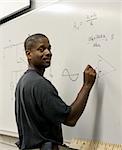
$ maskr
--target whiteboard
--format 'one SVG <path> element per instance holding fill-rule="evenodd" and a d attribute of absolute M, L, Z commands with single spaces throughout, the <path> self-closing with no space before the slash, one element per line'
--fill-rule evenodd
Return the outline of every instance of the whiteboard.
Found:
<path fill-rule="evenodd" d="M 47 69 L 45 75 L 56 87 L 59 92 L 59 94 L 66 103 L 70 105 L 76 97 L 83 83 L 83 72 L 87 64 L 91 64 L 97 71 L 97 79 L 90 95 L 85 111 L 75 127 L 69 127 L 63 126 L 64 139 L 69 140 L 75 137 L 85 139 L 91 139 L 119 144 L 122 143 L 122 92 L 121 94 L 122 88 L 122 56 L 121 33 L 122 35 L 121 26 L 121 3 L 109 3 L 101 2 L 97 3 L 65 2 L 60 2 L 42 9 L 40 8 L 0 26 L 0 78 L 0 129 L 17 132 L 14 114 L 14 92 L 17 81 L 26 69 L 27 67 L 27 61 L 24 53 L 23 42 L 29 35 L 36 33 L 44 33 L 49 37 L 52 48 L 52 52 L 53 54 L 51 67 Z"/>

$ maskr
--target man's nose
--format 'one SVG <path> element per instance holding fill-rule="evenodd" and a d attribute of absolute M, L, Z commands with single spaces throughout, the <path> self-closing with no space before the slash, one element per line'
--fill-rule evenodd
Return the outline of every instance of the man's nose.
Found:
<path fill-rule="evenodd" d="M 47 55 L 52 56 L 52 55 L 51 51 L 47 48 L 45 50 L 45 55 Z"/>

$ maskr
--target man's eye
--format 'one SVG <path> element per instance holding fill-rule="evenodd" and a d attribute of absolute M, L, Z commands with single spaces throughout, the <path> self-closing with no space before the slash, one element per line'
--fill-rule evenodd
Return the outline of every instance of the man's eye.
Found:
<path fill-rule="evenodd" d="M 38 51 L 43 52 L 44 50 L 44 48 L 39 48 Z"/>
<path fill-rule="evenodd" d="M 51 48 L 51 46 L 50 44 L 47 48 L 45 47 L 41 47 L 37 49 L 38 51 L 42 52 L 46 49 L 48 49 L 50 52 Z"/>

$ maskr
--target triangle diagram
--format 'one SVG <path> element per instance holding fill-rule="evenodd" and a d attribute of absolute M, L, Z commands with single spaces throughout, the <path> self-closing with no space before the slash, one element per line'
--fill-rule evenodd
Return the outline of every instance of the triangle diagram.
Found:
<path fill-rule="evenodd" d="M 99 78 L 100 78 L 116 70 L 116 68 L 107 60 L 100 55 L 98 55 L 97 67 L 98 77 Z"/>

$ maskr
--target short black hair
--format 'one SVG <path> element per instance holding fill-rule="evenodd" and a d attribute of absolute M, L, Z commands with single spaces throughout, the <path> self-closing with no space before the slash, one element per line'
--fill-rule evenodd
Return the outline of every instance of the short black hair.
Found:
<path fill-rule="evenodd" d="M 34 47 L 36 41 L 39 39 L 44 37 L 47 38 L 47 36 L 43 34 L 39 33 L 36 33 L 36 34 L 31 35 L 27 38 L 26 39 L 24 43 L 24 45 L 25 51 Z"/>

